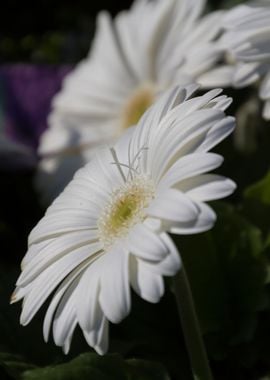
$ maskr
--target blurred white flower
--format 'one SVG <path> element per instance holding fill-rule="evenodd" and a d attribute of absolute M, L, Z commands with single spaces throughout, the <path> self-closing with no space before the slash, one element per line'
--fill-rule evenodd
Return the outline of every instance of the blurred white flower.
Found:
<path fill-rule="evenodd" d="M 204 17 L 201 16 L 205 4 L 205 0 L 137 0 L 129 11 L 121 12 L 113 21 L 108 13 L 103 12 L 98 16 L 97 31 L 89 56 L 77 66 L 73 72 L 65 79 L 62 90 L 54 99 L 52 112 L 49 118 L 49 128 L 44 134 L 40 142 L 39 152 L 42 158 L 37 179 L 37 185 L 46 200 L 53 199 L 72 177 L 74 170 L 90 159 L 96 146 L 107 142 L 111 143 L 128 127 L 137 123 L 140 117 L 153 102 L 158 94 L 172 85 L 200 82 L 200 77 L 220 59 L 222 52 L 216 45 L 215 40 L 220 31 L 222 12 L 214 12 Z"/>
<path fill-rule="evenodd" d="M 220 80 L 222 73 L 227 73 L 229 79 L 231 75 L 231 84 L 236 88 L 242 88 L 254 83 L 259 82 L 259 97 L 265 101 L 263 112 L 263 118 L 270 119 L 270 0 L 263 0 L 261 1 L 251 2 L 231 8 L 223 19 L 224 32 L 219 41 L 221 48 L 226 50 L 224 65 L 206 73 L 201 81 L 216 86 L 221 86 L 225 83 Z"/>
<path fill-rule="evenodd" d="M 101 149 L 87 165 L 79 170 L 66 188 L 48 209 L 44 217 L 29 235 L 29 249 L 22 263 L 22 273 L 17 282 L 17 287 L 12 297 L 12 303 L 24 298 L 21 319 L 23 325 L 28 324 L 48 297 L 54 292 L 44 320 L 44 339 L 48 339 L 51 324 L 55 343 L 68 352 L 75 326 L 79 324 L 88 343 L 99 353 L 106 352 L 108 344 L 108 321 L 118 323 L 129 314 L 131 306 L 130 286 L 144 299 L 150 302 L 158 302 L 164 293 L 163 276 L 173 276 L 180 267 L 180 259 L 177 251 L 167 232 L 178 234 L 192 234 L 211 229 L 216 219 L 214 211 L 204 202 L 228 196 L 235 188 L 235 184 L 230 180 L 215 174 L 206 174 L 221 165 L 223 157 L 207 151 L 231 133 L 234 127 L 234 118 L 225 116 L 224 111 L 231 102 L 226 96 L 218 96 L 220 90 L 214 90 L 202 96 L 188 99 L 197 86 L 190 86 L 186 88 L 176 88 L 166 93 L 142 117 L 137 127 L 131 128 L 125 133 L 114 147 Z"/>

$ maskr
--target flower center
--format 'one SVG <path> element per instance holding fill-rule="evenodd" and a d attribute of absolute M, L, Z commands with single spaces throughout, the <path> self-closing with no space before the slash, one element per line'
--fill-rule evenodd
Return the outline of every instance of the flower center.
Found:
<path fill-rule="evenodd" d="M 233 54 L 229 51 L 225 52 L 224 56 L 224 60 L 225 60 L 227 64 L 231 65 L 235 65 L 236 63 L 236 59 Z"/>
<path fill-rule="evenodd" d="M 122 115 L 122 119 L 121 128 L 122 130 L 137 124 L 141 117 L 148 108 L 154 103 L 155 93 L 153 85 L 147 84 L 142 86 L 135 90 L 135 91 L 128 100 L 125 105 Z"/>
<path fill-rule="evenodd" d="M 110 200 L 104 208 L 98 221 L 98 226 L 100 239 L 103 243 L 105 248 L 111 247 L 115 240 L 127 236 L 128 233 L 131 227 L 138 223 L 142 222 L 146 218 L 145 210 L 154 196 L 154 185 L 150 179 L 143 176 L 140 176 L 128 181 L 120 188 L 113 192 Z"/>

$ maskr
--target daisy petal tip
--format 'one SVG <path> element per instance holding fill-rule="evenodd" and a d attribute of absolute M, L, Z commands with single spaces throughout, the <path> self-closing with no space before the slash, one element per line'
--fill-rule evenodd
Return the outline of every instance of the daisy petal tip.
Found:
<path fill-rule="evenodd" d="M 16 303 L 17 302 L 16 291 L 15 289 L 10 298 L 10 299 L 9 303 L 12 304 Z"/>
<path fill-rule="evenodd" d="M 108 302 L 108 300 L 101 297 L 100 298 L 100 303 L 105 315 L 111 323 L 116 324 L 117 324 L 121 323 L 124 318 L 129 314 L 129 307 L 128 307 L 124 309 L 117 309 L 117 311 L 114 307 L 110 306 L 110 302 Z"/>
<path fill-rule="evenodd" d="M 223 91 L 224 91 L 222 87 L 218 87 L 213 90 L 209 90 L 211 91 L 209 92 L 213 91 L 214 94 L 215 92 L 215 97 L 223 93 Z"/>
<path fill-rule="evenodd" d="M 224 109 L 224 111 L 228 109 L 233 102 L 233 98 L 231 97 L 226 97 L 226 104 L 223 109 Z M 231 115 L 232 120 L 235 122 L 235 117 L 232 117 Z"/>
<path fill-rule="evenodd" d="M 227 179 L 228 193 L 229 191 L 228 195 L 232 194 L 237 189 L 237 185 L 233 180 L 229 179 Z"/>
<path fill-rule="evenodd" d="M 98 345 L 97 345 L 93 347 L 97 353 L 101 356 L 104 356 L 107 352 L 107 348 L 104 348 Z"/>
<path fill-rule="evenodd" d="M 190 84 L 185 87 L 185 92 L 186 90 L 187 96 L 188 98 L 194 94 L 196 92 L 200 90 L 201 86 L 199 83 L 194 83 Z M 178 88 L 179 86 L 179 92 L 182 87 L 183 90 L 183 86 L 179 85 Z"/>
<path fill-rule="evenodd" d="M 70 350 L 70 343 L 66 343 L 68 344 L 64 344 L 62 347 L 62 350 L 65 355 L 69 355 L 68 354 Z"/>
<path fill-rule="evenodd" d="M 22 326 L 26 326 L 29 322 L 26 318 L 26 316 L 25 318 L 22 314 L 20 318 L 20 323 Z"/>
<path fill-rule="evenodd" d="M 180 254 L 179 256 L 179 260 L 175 260 L 174 268 L 175 272 L 174 275 L 176 275 L 179 271 L 180 269 L 181 271 L 182 266 L 182 262 L 180 258 Z"/>

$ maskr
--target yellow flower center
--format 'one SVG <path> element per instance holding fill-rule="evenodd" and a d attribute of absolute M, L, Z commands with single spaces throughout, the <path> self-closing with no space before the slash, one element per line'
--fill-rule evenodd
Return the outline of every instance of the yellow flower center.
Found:
<path fill-rule="evenodd" d="M 138 223 L 142 222 L 146 218 L 145 210 L 154 196 L 154 186 L 151 180 L 145 177 L 141 176 L 128 181 L 120 188 L 113 192 L 110 200 L 104 208 L 98 221 L 98 226 L 100 239 L 103 243 L 105 248 L 110 247 L 116 239 L 126 237 L 131 227 Z"/>
<path fill-rule="evenodd" d="M 121 128 L 122 130 L 137 124 L 141 117 L 148 108 L 153 104 L 155 97 L 155 93 L 153 85 L 147 84 L 142 86 L 135 90 L 135 91 L 125 104 L 121 120 L 122 118 Z"/>

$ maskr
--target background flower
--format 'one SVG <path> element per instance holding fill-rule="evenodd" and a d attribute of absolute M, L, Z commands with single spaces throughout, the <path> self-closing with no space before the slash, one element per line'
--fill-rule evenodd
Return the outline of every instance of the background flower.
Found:
<path fill-rule="evenodd" d="M 65 79 L 62 90 L 53 100 L 53 111 L 49 118 L 50 127 L 41 138 L 39 152 L 43 158 L 40 164 L 37 185 L 47 201 L 53 199 L 71 178 L 76 168 L 88 161 L 97 145 L 112 141 L 128 127 L 136 123 L 145 110 L 151 105 L 158 95 L 172 84 L 182 84 L 200 82 L 200 77 L 216 64 L 222 55 L 222 50 L 216 45 L 215 40 L 220 31 L 222 12 L 213 12 L 202 18 L 205 1 L 173 0 L 151 2 L 146 0 L 135 1 L 130 11 L 121 12 L 113 21 L 107 12 L 102 12 L 98 18 L 96 35 L 89 56 Z"/>
<path fill-rule="evenodd" d="M 270 119 L 270 45 L 269 41 L 270 37 L 270 5 L 269 1 L 255 1 L 234 7 L 230 10 L 228 10 L 223 20 L 223 26 L 224 30 L 219 41 L 221 48 L 225 49 L 224 63 L 217 68 L 205 74 L 201 82 L 207 83 L 213 86 L 224 86 L 223 74 L 227 75 L 230 80 L 226 82 L 236 88 L 243 88 L 255 83 L 259 83 L 259 96 L 265 103 L 263 110 L 263 117 L 268 120 Z"/>

